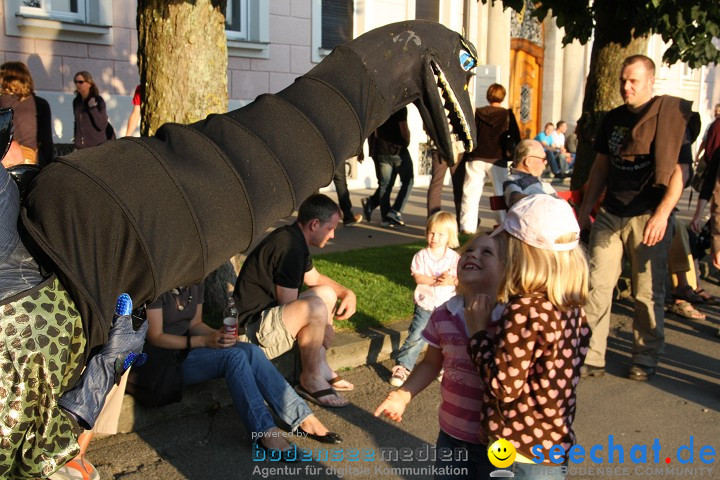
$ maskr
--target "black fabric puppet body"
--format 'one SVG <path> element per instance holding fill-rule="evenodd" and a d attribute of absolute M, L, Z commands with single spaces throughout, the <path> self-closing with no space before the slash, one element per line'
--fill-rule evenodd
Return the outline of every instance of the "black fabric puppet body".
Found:
<path fill-rule="evenodd" d="M 474 116 L 466 87 L 478 58 L 474 47 L 457 33 L 435 22 L 411 21 L 383 26 L 333 50 L 321 63 L 279 93 L 262 95 L 246 107 L 189 125 L 165 124 L 154 137 L 121 139 L 63 157 L 40 171 L 20 211 L 26 244 L 38 261 L 56 274 L 73 301 L 81 319 L 85 345 L 79 362 L 82 366 L 92 350 L 106 342 L 118 293 L 128 292 L 136 304 L 152 300 L 175 287 L 199 282 L 234 254 L 247 250 L 253 239 L 281 218 L 289 216 L 308 195 L 331 182 L 336 165 L 359 153 L 365 139 L 394 112 L 411 102 L 418 107 L 426 128 L 445 158 L 452 158 L 452 133 L 465 143 L 466 151 L 472 151 L 475 143 Z M 76 368 L 63 376 L 63 384 L 74 385 L 82 368 Z"/>

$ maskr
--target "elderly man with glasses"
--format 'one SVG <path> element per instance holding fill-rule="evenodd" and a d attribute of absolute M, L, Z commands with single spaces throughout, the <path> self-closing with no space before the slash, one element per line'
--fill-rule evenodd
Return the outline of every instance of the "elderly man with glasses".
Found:
<path fill-rule="evenodd" d="M 535 140 L 525 139 L 520 142 L 515 150 L 510 174 L 503 184 L 503 195 L 508 208 L 521 199 L 529 195 L 538 194 L 546 194 L 557 195 L 555 190 L 549 183 L 542 181 L 541 176 L 548 161 L 542 144 Z"/>

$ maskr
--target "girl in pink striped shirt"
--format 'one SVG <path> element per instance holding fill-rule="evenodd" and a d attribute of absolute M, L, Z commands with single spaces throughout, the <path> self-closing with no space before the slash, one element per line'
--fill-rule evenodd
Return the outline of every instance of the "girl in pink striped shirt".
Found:
<path fill-rule="evenodd" d="M 467 352 L 469 337 L 465 322 L 465 308 L 475 296 L 482 294 L 495 298 L 503 268 L 503 259 L 495 240 L 483 234 L 473 237 L 466 245 L 458 263 L 457 275 L 459 283 L 458 294 L 434 311 L 422 335 L 428 343 L 428 348 L 422 361 L 415 366 L 407 380 L 399 389 L 391 391 L 375 412 L 375 416 L 383 415 L 399 423 L 410 400 L 431 383 L 443 367 L 444 373 L 441 385 L 441 402 L 439 410 L 440 431 L 437 442 L 437 478 L 466 478 L 471 479 L 488 478 L 491 470 L 486 451 L 487 437 L 481 425 L 483 383 Z M 452 459 L 443 457 L 441 449 L 453 449 Z M 502 312 L 502 308 L 496 308 L 496 318 Z"/>

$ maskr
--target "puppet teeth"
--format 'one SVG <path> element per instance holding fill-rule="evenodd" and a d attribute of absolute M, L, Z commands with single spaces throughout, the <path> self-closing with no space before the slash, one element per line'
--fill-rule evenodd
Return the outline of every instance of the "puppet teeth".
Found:
<path fill-rule="evenodd" d="M 441 68 L 437 65 L 433 64 L 433 74 L 435 78 L 439 94 L 443 102 L 443 106 L 448 123 L 450 133 L 463 142 L 467 151 L 471 150 L 474 146 L 472 143 L 469 125 L 459 105 L 460 104 Z"/>

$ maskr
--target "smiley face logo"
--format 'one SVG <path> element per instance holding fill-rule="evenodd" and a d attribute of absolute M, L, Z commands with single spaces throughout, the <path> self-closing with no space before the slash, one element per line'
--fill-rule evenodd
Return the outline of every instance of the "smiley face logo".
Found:
<path fill-rule="evenodd" d="M 488 457 L 491 464 L 498 468 L 507 468 L 514 462 L 516 455 L 516 449 L 510 442 L 504 439 L 498 439 L 488 448 Z"/>

